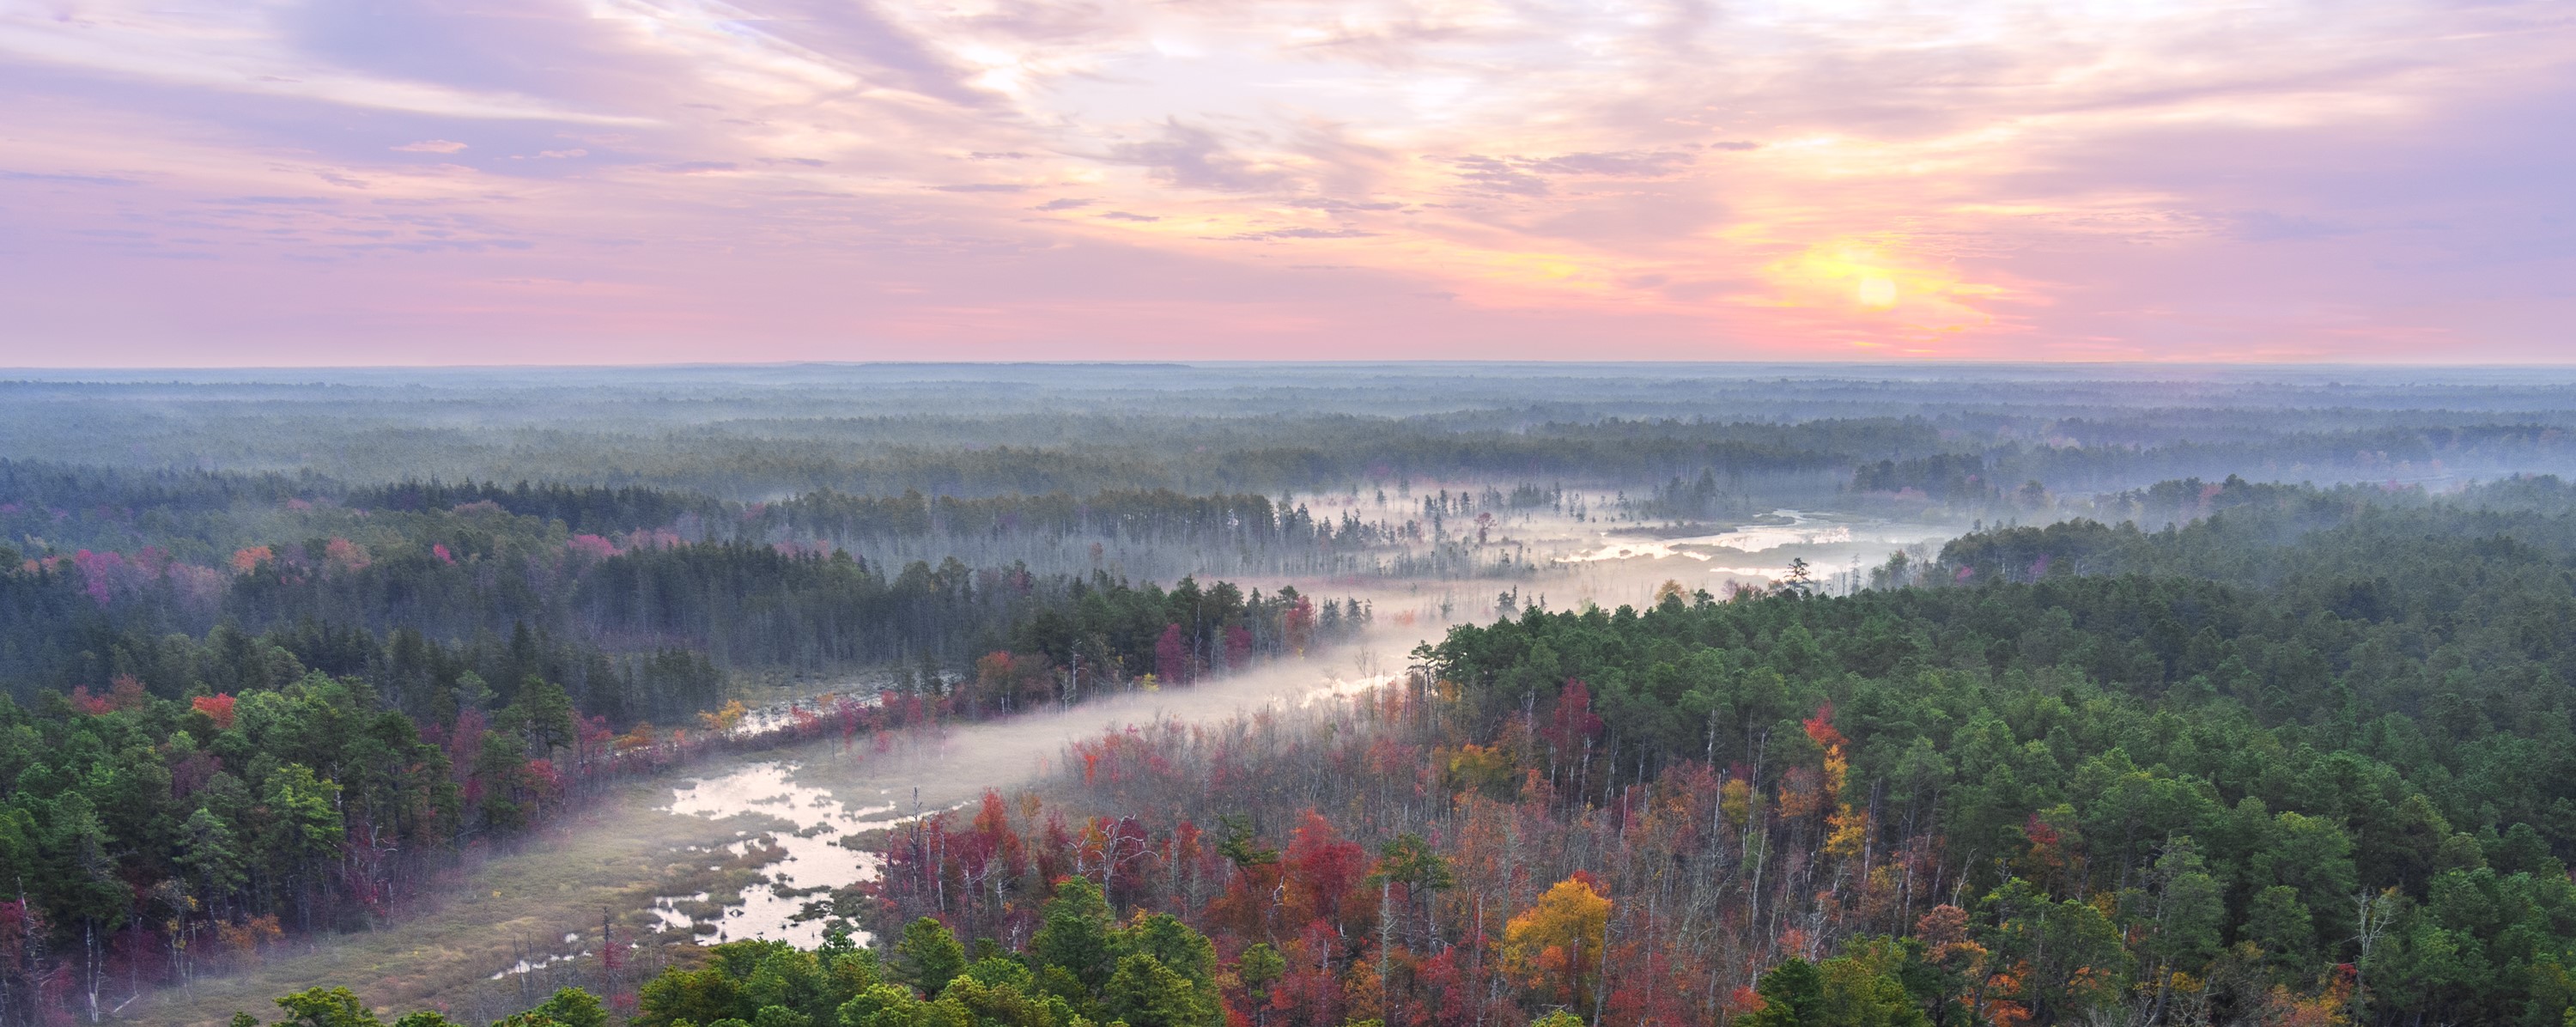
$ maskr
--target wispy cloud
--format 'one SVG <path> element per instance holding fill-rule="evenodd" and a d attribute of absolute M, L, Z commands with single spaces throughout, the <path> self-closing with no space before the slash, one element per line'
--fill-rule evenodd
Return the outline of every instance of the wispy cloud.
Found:
<path fill-rule="evenodd" d="M 844 356 L 853 337 L 899 351 L 935 338 L 999 355 L 1177 355 L 1248 325 L 1346 355 L 1679 356 L 2216 357 L 2258 352 L 2387 359 L 2561 357 L 2558 327 L 2576 316 L 2570 138 L 2542 127 L 2576 122 L 2576 27 L 2548 0 L 2304 0 L 2253 8 L 2221 0 L 2035 8 L 2000 1 L 1573 5 L 1475 0 L 1191 4 L 770 0 L 531 0 L 509 5 L 281 0 L 183 8 L 142 0 L 0 6 L 0 128 L 12 141 L 0 188 L 13 326 L 0 358 L 35 359 L 72 336 L 145 354 L 181 335 L 287 347 L 367 336 L 395 349 L 494 339 L 477 359 L 521 359 L 533 338 L 572 348 L 554 357 L 685 358 L 720 340 L 728 356 Z"/>

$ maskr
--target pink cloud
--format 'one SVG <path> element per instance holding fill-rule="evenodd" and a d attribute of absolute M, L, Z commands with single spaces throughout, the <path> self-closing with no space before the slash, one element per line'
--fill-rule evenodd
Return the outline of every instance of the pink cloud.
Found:
<path fill-rule="evenodd" d="M 725 26 L 650 13 L 612 21 L 548 0 L 500 16 L 405 0 L 363 20 L 322 12 L 298 32 L 242 15 L 227 45 L 139 0 L 112 0 L 88 28 L 28 27 L 0 52 L 50 76 L 44 101 L 0 105 L 0 208 L 8 211 L 0 364 L 421 363 L 900 357 L 1460 357 L 2563 360 L 2576 201 L 2557 180 L 2576 143 L 2533 128 L 2576 116 L 2576 29 L 2549 20 L 2549 5 L 2358 1 L 2332 19 L 2191 0 L 2031 19 L 2002 4 L 1743 5 L 1612 18 L 1525 4 L 1356 7 L 1319 26 L 1308 7 L 1266 0 L 1209 8 L 1136 2 L 1000 15 L 752 0 Z"/>

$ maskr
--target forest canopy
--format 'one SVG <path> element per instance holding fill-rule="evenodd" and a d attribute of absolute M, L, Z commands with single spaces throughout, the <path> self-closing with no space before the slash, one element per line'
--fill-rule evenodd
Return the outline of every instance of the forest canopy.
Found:
<path fill-rule="evenodd" d="M 629 908 L 470 989 L 475 1021 L 843 1027 L 1526 1027 L 1683 1024 L 2564 1023 L 2576 1012 L 2576 695 L 2576 489 L 2535 472 L 2576 472 L 2566 386 L 2468 371 L 2430 383 L 2373 371 L 1878 371 L 1566 367 L 968 368 L 403 372 L 0 383 L 0 1010 L 0 1024 L 113 1017 L 345 932 L 398 932 L 489 853 L 528 850 L 685 767 L 785 764 L 825 749 L 855 765 L 1018 730 L 970 722 L 1060 712 L 1094 697 L 1188 687 L 1309 654 L 1391 685 L 1235 720 L 1122 725 L 1046 755 L 1039 788 L 973 796 L 982 779 L 839 843 L 743 833 L 705 873 L 749 874 L 798 840 L 863 870 L 847 888 L 766 881 L 809 943 L 697 944 L 653 909 Z M 328 980 L 280 1000 L 287 1023 L 370 1023 L 385 982 Z M 738 911 L 672 874 L 649 901 Z M 1424 641 L 1405 669 L 1348 640 Z"/>

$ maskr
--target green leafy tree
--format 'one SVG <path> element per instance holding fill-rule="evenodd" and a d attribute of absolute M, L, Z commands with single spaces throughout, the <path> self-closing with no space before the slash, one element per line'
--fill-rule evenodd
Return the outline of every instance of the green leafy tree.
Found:
<path fill-rule="evenodd" d="M 289 763 L 270 773 L 263 789 L 263 801 L 274 820 L 268 843 L 269 850 L 285 857 L 282 861 L 291 866 L 336 854 L 342 832 L 341 816 L 338 810 L 339 785 L 317 777 L 309 766 Z"/>
<path fill-rule="evenodd" d="M 632 1022 L 637 1027 L 675 1027 L 680 1024 L 711 1024 L 734 1016 L 743 996 L 738 979 L 721 964 L 692 971 L 667 970 L 639 988 L 637 1014 Z"/>
<path fill-rule="evenodd" d="M 2017 979 L 2017 994 L 2035 1020 L 2078 1017 L 2118 1001 L 2132 964 L 2118 927 L 2094 905 L 2079 900 L 2054 901 L 2021 878 L 2009 878 L 1985 898 L 1980 906 L 1990 924 L 1983 938 L 1997 968 L 2009 970 Z"/>
<path fill-rule="evenodd" d="M 1765 972 L 1757 981 L 1755 990 L 1762 1003 L 1761 1008 L 1737 1021 L 1747 1027 L 1806 1027 L 1820 1023 L 1824 1002 L 1824 977 L 1815 964 L 1793 957 Z"/>
<path fill-rule="evenodd" d="M 1452 864 L 1418 834 L 1407 832 L 1396 835 L 1381 848 L 1378 863 L 1368 883 L 1392 882 L 1403 886 L 1410 919 L 1423 925 L 1428 932 L 1435 893 L 1455 887 L 1456 875 Z"/>
<path fill-rule="evenodd" d="M 608 1020 L 607 1012 L 597 996 L 579 988 L 563 988 L 540 1005 L 497 1022 L 493 1027 L 606 1027 Z"/>
<path fill-rule="evenodd" d="M 880 983 L 871 986 L 843 1003 L 836 1011 L 836 1018 L 843 1027 L 908 1027 L 915 1022 L 915 1012 L 925 1004 L 908 989 L 897 985 Z"/>
<path fill-rule="evenodd" d="M 533 812 L 526 782 L 528 756 L 522 737 L 514 732 L 486 731 L 471 770 L 482 791 L 479 806 L 485 825 L 496 832 L 509 833 L 524 829 L 531 823 Z"/>
<path fill-rule="evenodd" d="M 2277 983 L 2296 983 L 2312 976 L 2317 966 L 2317 933 L 2312 913 L 2300 900 L 2297 890 L 2287 886 L 2277 885 L 2261 889 L 2249 904 L 2242 936 L 2257 946 L 2264 954 L 2264 961 Z"/>
<path fill-rule="evenodd" d="M 2350 897 L 2359 890 L 2352 841 L 2342 826 L 2329 818 L 2286 811 L 2277 814 L 2266 845 L 2249 861 L 2257 881 L 2266 880 L 2293 889 L 2297 901 L 2314 915 L 2314 930 L 2324 936 L 2343 937 L 2351 933 Z"/>
<path fill-rule="evenodd" d="M 936 996 L 955 978 L 966 969 L 968 964 L 964 948 L 946 926 L 935 918 L 923 917 L 908 925 L 895 948 L 897 977 L 914 985 L 925 995 Z"/>
<path fill-rule="evenodd" d="M 1762 1008 L 1737 1021 L 1747 1027 L 1928 1027 L 1929 1022 L 1914 998 L 1896 978 L 1860 958 L 1839 957 L 1816 964 L 1794 957 L 1766 972 L 1757 982 L 1756 993 L 1762 1000 Z"/>
<path fill-rule="evenodd" d="M 528 675 L 524 680 L 512 702 L 498 722 L 513 727 L 526 738 L 528 752 L 547 755 L 554 749 L 570 746 L 576 739 L 576 719 L 572 701 L 562 685 L 535 675 Z"/>
<path fill-rule="evenodd" d="M 179 835 L 180 848 L 175 860 L 188 874 L 192 892 L 210 906 L 236 893 L 246 881 L 246 861 L 232 827 L 222 817 L 200 806 L 181 827 Z"/>
<path fill-rule="evenodd" d="M 1210 940 L 1169 913 L 1140 913 L 1115 932 L 1112 939 L 1113 952 L 1117 955 L 1143 954 L 1155 957 L 1161 964 L 1197 984 L 1211 983 L 1217 965 L 1215 949 Z"/>
<path fill-rule="evenodd" d="M 278 998 L 275 1003 L 286 1012 L 286 1018 L 276 1023 L 273 1027 L 377 1027 L 382 1023 L 347 987 L 317 987 Z"/>
<path fill-rule="evenodd" d="M 1059 989 L 1064 986 L 1049 981 L 1050 970 L 1079 989 L 1079 993 L 1063 996 L 1071 1000 L 1095 998 L 1116 969 L 1116 956 L 1110 933 L 1110 911 L 1098 885 L 1079 877 L 1065 879 L 1043 909 L 1042 924 L 1032 937 L 1028 954 L 1039 969 L 1042 983 Z"/>
<path fill-rule="evenodd" d="M 1237 958 L 1235 966 L 1235 977 L 1245 994 L 1251 999 L 1256 1018 L 1266 1015 L 1271 986 L 1283 976 L 1287 968 L 1286 960 L 1275 948 L 1265 942 L 1255 942 L 1245 948 Z"/>
<path fill-rule="evenodd" d="M 1133 1027 L 1215 1027 L 1223 1021 L 1222 1011 L 1212 991 L 1204 981 L 1194 981 L 1151 955 L 1139 953 L 1124 956 L 1103 988 L 1101 1007 L 1111 1019 L 1124 1022 Z"/>
<path fill-rule="evenodd" d="M 953 982 L 940 999 L 965 1011 L 975 1024 L 996 1027 L 1072 1027 L 1084 1023 L 1061 997 L 1036 994 L 1031 990 L 1035 979 L 1024 967 L 1002 960 L 981 961 L 978 965 L 993 964 L 992 971 L 983 974 L 973 969 Z M 1017 980 L 1003 980 L 1003 966 L 1019 970 Z"/>
<path fill-rule="evenodd" d="M 1838 957 L 1819 964 L 1822 980 L 1822 998 L 1812 1023 L 1824 1027 L 1928 1027 L 1929 1022 L 1919 1005 L 1898 980 L 1854 958 Z"/>
<path fill-rule="evenodd" d="M 1220 821 L 1226 830 L 1225 837 L 1219 842 L 1218 850 L 1239 868 L 1278 864 L 1281 855 L 1278 849 L 1261 845 L 1249 819 L 1239 814 L 1221 814 Z"/>
<path fill-rule="evenodd" d="M 2172 839 L 2157 858 L 2143 892 L 2123 905 L 2134 913 L 2130 925 L 2137 937 L 2134 948 L 2145 969 L 2143 1005 L 2150 1020 L 2160 1020 L 2175 998 L 2173 987 L 2178 973 L 2206 978 L 2208 967 L 2222 949 L 2226 915 L 2222 885 L 2208 872 L 2191 838 L 2185 836 Z"/>

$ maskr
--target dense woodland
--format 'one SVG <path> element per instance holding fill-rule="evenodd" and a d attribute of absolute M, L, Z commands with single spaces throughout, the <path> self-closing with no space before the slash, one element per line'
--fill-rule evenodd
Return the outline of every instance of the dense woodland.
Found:
<path fill-rule="evenodd" d="M 742 704 L 663 721 L 616 720 L 568 690 L 526 632 L 494 650 L 443 648 L 404 628 L 382 643 L 363 629 L 314 629 L 250 636 L 220 626 L 201 642 L 174 634 L 136 664 L 160 686 L 120 671 L 104 689 L 40 690 L 27 706 L 0 696 L 0 779 L 13 783 L 0 810 L 0 864 L 12 872 L 0 926 L 0 1018 L 31 1023 L 46 1009 L 95 1009 L 102 989 L 182 982 L 207 969 L 223 969 L 290 931 L 361 929 L 403 913 L 465 846 L 518 834 L 614 774 L 659 772 L 698 754 L 766 741 L 742 731 Z M 1071 582 L 1046 599 L 1022 601 L 996 645 L 961 671 L 931 665 L 872 694 L 830 696 L 791 712 L 774 736 L 875 734 L 1139 687 L 1177 685 L 1356 631 L 1368 614 L 1354 603 L 1315 603 L 1287 588 L 1272 596 L 1186 581 L 1177 589 Z M 703 654 L 675 648 L 635 659 L 631 674 L 606 663 L 576 694 L 630 708 L 652 688 L 716 705 L 715 672 Z M 477 663 L 497 673 L 529 671 L 496 689 Z M 830 572 L 834 562 L 809 557 L 805 571 Z M 974 582 L 950 582 L 962 599 Z"/>
<path fill-rule="evenodd" d="M 1192 573 L 1437 576 L 1527 575 L 1524 551 L 1479 537 L 1478 514 L 1564 507 L 1561 491 L 1524 484 L 1518 491 L 1426 489 L 1418 497 L 1403 486 L 1337 495 L 1182 494 L 1164 489 L 967 497 L 913 493 L 874 497 L 817 490 L 766 503 L 723 500 L 701 493 L 637 486 L 451 484 L 411 480 L 362 487 L 314 476 L 133 470 L 0 459 L 0 539 L 31 554 L 105 552 L 213 566 L 283 538 L 438 535 L 457 530 L 450 515 L 508 514 L 478 529 L 539 536 L 553 523 L 573 535 L 612 540 L 618 550 L 691 541 L 846 550 L 862 561 L 893 566 L 956 559 L 974 566 L 1025 565 L 1039 573 L 1088 575 L 1094 571 L 1169 581 Z M 1536 493 L 1547 501 L 1514 503 Z"/>
<path fill-rule="evenodd" d="M 1233 649 L 1270 653 L 1297 646 L 1285 619 L 1298 598 L 1182 583 L 1170 600 L 1158 585 L 1133 586 L 1101 569 L 1048 574 L 1011 564 L 970 566 L 957 559 L 879 564 L 817 534 L 764 530 L 766 512 L 643 489 L 394 485 L 349 498 L 386 501 L 379 507 L 341 505 L 333 489 L 266 476 L 148 474 L 0 463 L 0 484 L 15 498 L 0 509 L 29 550 L 0 545 L 0 675 L 22 700 L 36 687 L 106 689 L 117 676 L 133 675 L 157 696 L 178 698 L 192 681 L 230 684 L 250 649 L 281 647 L 311 668 L 367 675 L 410 713 L 452 712 L 454 669 L 474 668 L 507 697 L 532 672 L 567 684 L 587 710 L 618 719 L 682 715 L 706 707 L 711 678 L 666 673 L 685 652 L 721 667 L 778 667 L 815 672 L 896 662 L 960 668 L 990 650 L 1020 643 L 1069 662 L 1078 650 L 1121 678 L 1156 670 L 1152 651 L 1176 606 L 1196 664 L 1224 666 Z M 1308 547 L 1334 538 L 1298 509 L 1276 518 L 1263 497 L 1183 497 L 1165 492 L 1098 514 L 1112 530 L 1231 533 L 1277 540 L 1292 533 Z M 1017 518 L 1040 500 L 929 504 L 916 495 L 882 502 L 811 496 L 788 508 Z M 1059 608 L 1080 623 L 1022 639 L 1038 610 Z M 1328 634 L 1365 610 L 1332 601 L 1311 612 Z M 739 528 L 719 534 L 692 524 L 694 502 Z M 1092 504 L 1071 503 L 1065 517 L 1091 517 Z"/>
<path fill-rule="evenodd" d="M 507 1024 L 684 1027 L 1494 1027 L 1674 1024 L 2556 1024 L 2576 1014 L 2576 764 L 2576 490 L 2516 471 L 2576 471 L 2567 386 L 2464 373 L 2444 382 L 2232 371 L 2176 383 L 1999 370 L 1989 380 L 1555 368 L 1321 368 L 1300 378 L 1182 367 L 328 374 L 314 383 L 0 382 L 0 923 L 0 1024 L 98 1019 L 125 996 L 245 965 L 274 940 L 396 923 L 479 845 L 512 844 L 616 779 L 802 738 L 879 736 L 1206 677 L 1355 636 L 1374 611 L 1276 584 L 1371 575 L 1509 591 L 1550 573 L 1512 534 L 1532 517 L 1690 532 L 1798 506 L 1977 525 L 1944 549 L 1897 556 L 1830 597 L 1806 580 L 1713 596 L 1675 584 L 1646 609 L 1520 610 L 1425 646 L 1408 686 L 1324 711 L 1117 731 L 1074 747 L 1058 782 L 904 824 L 884 840 L 884 875 L 811 907 L 875 944 L 682 946 L 674 971 L 558 995 Z M 833 675 L 867 683 L 756 716 L 727 701 L 744 676 Z M 352 992 L 321 987 L 280 1000 L 287 1024 L 377 1023 Z"/>
<path fill-rule="evenodd" d="M 1791 587 L 1724 598 L 1672 592 L 1655 608 L 1528 613 L 1426 646 L 1415 686 L 1315 724 L 1280 719 L 1113 734 L 1079 747 L 1056 789 L 933 819 L 889 840 L 887 878 L 837 910 L 886 931 L 924 915 L 1042 965 L 1049 896 L 1075 877 L 1106 893 L 1111 911 L 1169 913 L 1212 938 L 1227 1015 L 1257 1024 L 1513 1024 L 1561 1010 L 1604 1023 L 2562 1023 L 2576 999 L 2576 891 L 2563 860 L 2576 849 L 2570 681 L 2576 681 L 2576 489 L 2548 479 L 2506 482 L 2464 495 L 2187 483 L 2206 516 L 2162 532 L 2086 524 L 1992 531 L 1955 541 L 1936 566 L 1882 570 L 1911 584 L 1828 598 Z"/>
<path fill-rule="evenodd" d="M 515 513 L 490 499 L 369 511 L 303 499 L 300 483 L 219 475 L 171 475 L 158 487 L 125 476 L 14 467 L 55 489 L 115 489 L 132 504 L 84 514 L 141 542 L 129 550 L 0 550 L 0 780 L 10 784 L 0 812 L 0 1021 L 30 1022 L 49 1010 L 98 1010 L 98 998 L 225 967 L 289 932 L 360 929 L 399 915 L 465 847 L 522 832 L 612 775 L 670 767 L 706 748 L 746 745 L 740 703 L 726 707 L 729 673 L 877 670 L 879 685 L 799 711 L 788 731 L 808 735 L 826 717 L 845 735 L 999 714 L 1142 686 L 1178 685 L 1351 636 L 1373 616 L 1363 603 L 1183 579 L 1173 586 L 945 562 L 881 568 L 832 545 L 683 540 L 666 529 L 577 534 L 559 517 Z M 513 497 L 591 494 L 543 487 Z"/>

